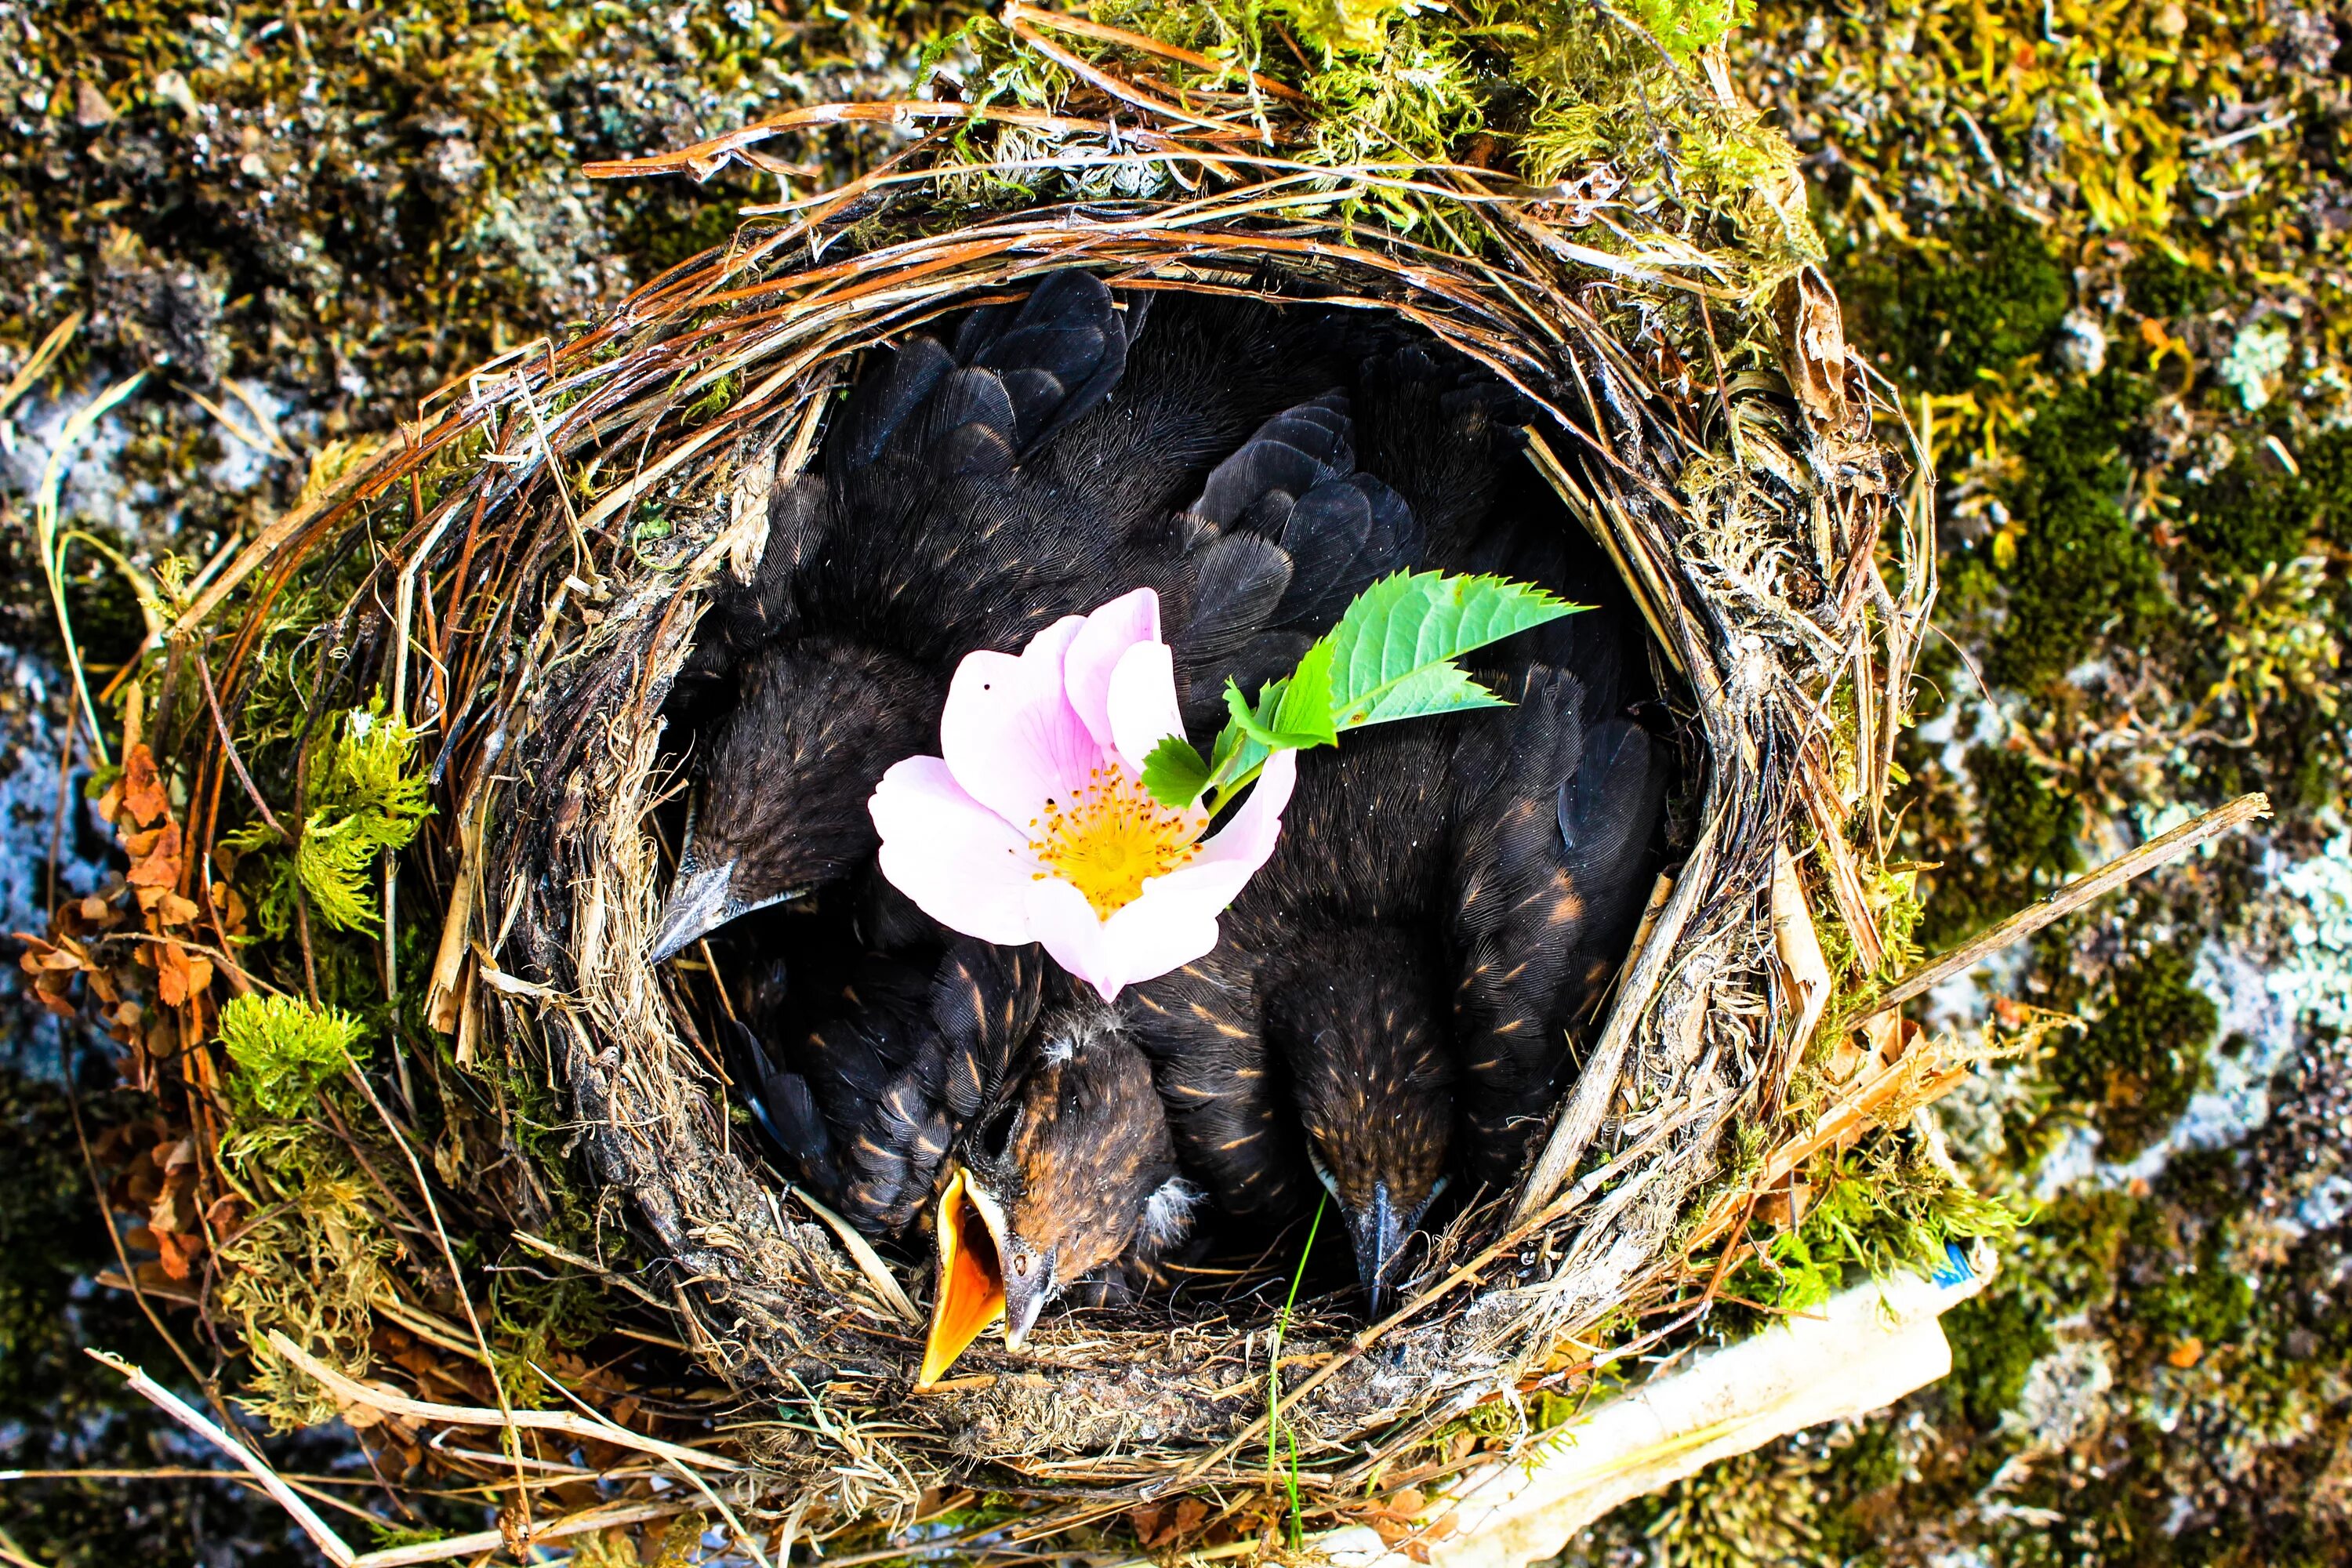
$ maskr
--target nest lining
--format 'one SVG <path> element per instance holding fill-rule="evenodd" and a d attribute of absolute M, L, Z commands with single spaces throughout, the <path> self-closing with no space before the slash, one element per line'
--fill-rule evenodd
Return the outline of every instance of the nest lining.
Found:
<path fill-rule="evenodd" d="M 663 879 L 649 821 L 671 787 L 657 716 L 714 580 L 757 559 L 771 488 L 814 452 L 827 399 L 864 348 L 1072 265 L 1095 268 L 1117 286 L 1281 295 L 1397 313 L 1545 405 L 1561 429 L 1534 453 L 1573 516 L 1605 545 L 1682 680 L 1706 748 L 1698 828 L 1532 1174 L 1510 1205 L 1465 1216 L 1443 1237 L 1397 1319 L 1370 1331 L 1307 1302 L 1278 1342 L 1289 1375 L 1280 1415 L 1314 1481 L 1359 1489 L 1383 1457 L 1531 1373 L 1592 1359 L 1595 1326 L 1666 1299 L 1703 1198 L 1727 1180 L 1737 1129 L 1770 1126 L 1799 1037 L 1767 921 L 1776 856 L 1800 803 L 1839 816 L 1879 797 L 1932 570 L 1917 540 L 1900 540 L 1912 577 L 1898 603 L 1874 562 L 1895 481 L 1866 387 L 1806 376 L 1837 354 L 1794 354 L 1786 382 L 1757 367 L 1765 329 L 1706 279 L 1642 261 L 1603 271 L 1563 266 L 1559 213 L 1433 174 L 1425 183 L 1485 243 L 1471 258 L 1342 223 L 1328 193 L 1274 176 L 1222 195 L 1049 205 L 936 233 L 919 193 L 860 213 L 834 206 L 658 279 L 575 342 L 493 366 L 410 452 L 389 454 L 262 542 L 260 559 L 356 539 L 369 497 L 408 498 L 412 510 L 344 639 L 352 661 L 404 677 L 414 583 L 447 572 L 492 590 L 468 599 L 468 666 L 449 672 L 440 819 L 403 896 L 443 913 L 426 1008 L 467 1064 L 492 1055 L 558 1093 L 604 1222 L 625 1225 L 662 1264 L 646 1283 L 676 1310 L 695 1354 L 743 1398 L 833 1410 L 832 1425 L 776 1421 L 730 1429 L 788 1487 L 819 1489 L 832 1517 L 903 1512 L 922 1488 L 990 1460 L 1046 1494 L 1100 1499 L 1262 1477 L 1240 1448 L 1264 1436 L 1271 1313 L 1188 1320 L 1149 1309 L 1048 1319 L 1019 1369 L 908 1398 L 920 1339 L 900 1289 L 768 1171 L 729 1115 L 715 1057 L 695 1017 L 718 1004 L 643 962 Z M 430 510 L 412 477 L 436 451 L 463 462 Z M 1718 343 L 1709 294 L 1746 341 Z"/>

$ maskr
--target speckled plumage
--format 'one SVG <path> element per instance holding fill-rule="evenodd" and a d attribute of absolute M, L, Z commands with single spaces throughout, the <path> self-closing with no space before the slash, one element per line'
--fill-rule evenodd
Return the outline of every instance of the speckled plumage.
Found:
<path fill-rule="evenodd" d="M 933 966 L 878 953 L 867 954 L 827 999 L 799 1010 L 809 1016 L 770 1046 L 740 1023 L 729 1028 L 733 1072 L 756 1092 L 756 1108 L 786 1159 L 820 1198 L 870 1235 L 894 1236 L 914 1225 L 932 1194 L 958 1131 L 999 1091 L 1013 1053 L 1030 1034 L 1042 1006 L 1045 963 L 1034 948 L 1001 948 L 961 938 Z"/>
<path fill-rule="evenodd" d="M 1090 1004 L 1048 1020 L 998 1109 L 982 1119 L 957 1152 L 969 1179 L 998 1205 L 1006 1220 L 1002 1259 L 1010 1328 L 1017 1340 L 1050 1301 L 1081 1284 L 1116 1291 L 1142 1282 L 1189 1236 L 1195 1191 L 1179 1173 L 1174 1148 L 1149 1064 L 1108 1007 Z"/>
<path fill-rule="evenodd" d="M 1277 671 L 1376 576 L 1419 561 L 1420 539 L 1410 512 L 1381 482 L 1356 471 L 1337 332 L 1328 313 L 1187 300 L 1124 307 L 1090 274 L 1055 273 L 1022 302 L 972 313 L 947 343 L 915 336 L 868 370 L 836 419 L 816 470 L 779 488 L 770 502 L 770 537 L 752 583 L 718 595 L 688 675 L 705 702 L 721 705 L 730 676 L 738 697 L 703 743 L 696 820 L 654 949 L 662 957 L 723 921 L 838 877 L 876 843 L 864 805 L 888 764 L 929 747 L 953 664 L 973 648 L 1017 649 L 1045 625 L 1145 584 L 1156 588 L 1184 684 L 1188 722 L 1215 722 L 1224 676 Z M 859 743 L 835 746 L 847 710 Z"/>

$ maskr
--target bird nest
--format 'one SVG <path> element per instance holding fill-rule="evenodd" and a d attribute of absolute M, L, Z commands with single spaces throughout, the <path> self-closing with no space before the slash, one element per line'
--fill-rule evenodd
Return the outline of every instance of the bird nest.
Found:
<path fill-rule="evenodd" d="M 1185 46 L 1014 7 L 1008 47 L 1054 93 L 815 110 L 602 175 L 785 168 L 762 145 L 825 124 L 879 122 L 915 134 L 866 173 L 818 195 L 753 210 L 734 242 L 659 277 L 569 342 L 531 344 L 481 368 L 185 594 L 148 710 L 194 867 L 266 805 L 274 759 L 305 806 L 321 714 L 376 700 L 382 723 L 415 723 L 434 815 L 368 894 L 382 951 L 332 961 L 320 908 L 296 891 L 279 984 L 373 994 L 393 1043 L 357 1080 L 384 1131 L 350 1128 L 356 1190 L 396 1223 L 348 1310 L 308 1289 L 258 1288 L 268 1260 L 216 1237 L 212 1313 L 247 1342 L 279 1412 L 342 1408 L 406 1442 L 460 1389 L 508 1411 L 531 1378 L 471 1291 L 501 1268 L 564 1274 L 632 1338 L 632 1408 L 595 1440 L 643 1427 L 698 1443 L 762 1479 L 731 1504 L 765 1531 L 911 1519 L 929 1489 L 971 1484 L 1067 1524 L 1156 1498 L 1260 1486 L 1276 1434 L 1306 1493 L 1360 1498 L 1388 1463 L 1482 1405 L 1525 1425 L 1521 1396 L 1652 1347 L 1702 1317 L 1731 1259 L 1691 1260 L 1838 1128 L 1790 1110 L 1787 1086 L 1826 1005 L 1849 1014 L 1884 959 L 1881 809 L 1932 586 L 1932 552 L 1884 433 L 1902 417 L 1844 348 L 1835 297 L 1810 263 L 1801 181 L 1717 73 L 1652 59 L 1641 75 L 1692 162 L 1702 133 L 1737 143 L 1747 161 L 1705 201 L 1657 170 L 1646 133 L 1529 180 L 1483 142 L 1459 162 L 1318 158 L 1325 109 L 1268 76 L 1235 78 Z M 715 585 L 749 572 L 766 542 L 771 492 L 810 460 L 861 353 L 1072 267 L 1129 292 L 1180 290 L 1390 313 L 1492 371 L 1537 407 L 1527 450 L 1572 525 L 1600 542 L 1651 631 L 1691 742 L 1685 829 L 1568 1093 L 1516 1191 L 1454 1220 L 1378 1322 L 1341 1300 L 1191 1297 L 1048 1317 L 1021 1358 L 974 1356 L 967 1375 L 915 1394 L 927 1270 L 891 1263 L 770 1169 L 731 1103 L 716 1031 L 734 1005 L 708 966 L 646 962 L 672 853 L 656 826 L 681 781 L 661 716 Z M 194 1100 L 229 1104 L 243 1058 L 185 1068 Z M 1875 1100 L 1916 1105 L 1935 1072 L 1919 1064 L 1871 1076 Z M 252 1194 L 250 1171 L 227 1156 L 216 1188 Z M 1848 1097 L 1844 1131 L 1885 1114 Z M 200 996 L 182 1037 L 214 1031 Z"/>

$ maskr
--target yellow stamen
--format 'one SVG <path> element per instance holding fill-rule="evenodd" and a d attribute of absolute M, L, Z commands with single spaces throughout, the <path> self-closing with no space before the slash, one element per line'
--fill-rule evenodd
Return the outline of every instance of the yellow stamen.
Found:
<path fill-rule="evenodd" d="M 1030 824 L 1034 836 L 1031 847 L 1045 868 L 1037 878 L 1057 877 L 1077 888 L 1104 919 L 1139 898 L 1143 882 L 1182 866 L 1196 856 L 1201 822 L 1192 815 L 1161 805 L 1123 768 L 1097 769 L 1069 802 L 1049 800 L 1042 816 Z"/>

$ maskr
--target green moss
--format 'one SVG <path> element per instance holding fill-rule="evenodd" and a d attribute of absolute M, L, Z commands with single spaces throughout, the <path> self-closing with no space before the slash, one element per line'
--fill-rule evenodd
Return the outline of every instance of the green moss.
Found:
<path fill-rule="evenodd" d="M 2159 946 L 2118 970 L 2108 1006 L 2069 1049 L 2055 1054 L 2049 1068 L 2052 1080 L 2066 1103 L 2086 1108 L 2103 1134 L 2105 1158 L 2130 1161 L 2175 1121 L 2210 1076 L 2207 1052 L 2218 1026 L 2219 1013 L 2212 1000 L 2191 984 L 2192 957 L 2172 946 Z"/>
<path fill-rule="evenodd" d="M 1954 1180 L 1906 1139 L 1879 1139 L 1817 1166 L 1811 1176 L 1818 1184 L 1800 1226 L 1769 1239 L 1763 1258 L 1745 1263 L 1734 1271 L 1729 1293 L 1786 1311 L 1815 1308 L 1838 1290 L 1864 1278 L 1884 1278 L 1904 1268 L 1930 1273 L 1946 1266 L 1949 1247 L 2009 1233 L 2020 1223 L 2019 1213 L 2004 1203 L 1986 1198 Z"/>
<path fill-rule="evenodd" d="M 2204 310 L 2213 299 L 2222 281 L 2212 272 L 2189 265 L 2158 249 L 2149 249 L 2127 265 L 2122 277 L 2127 306 L 2147 316 L 2170 321 Z"/>
<path fill-rule="evenodd" d="M 1987 658 L 1986 674 L 1996 684 L 2028 690 L 2057 678 L 2089 656 L 2105 635 L 2129 635 L 2136 623 L 2162 610 L 2161 564 L 2145 529 L 2126 517 L 2120 503 L 2132 474 L 2127 454 L 2139 444 L 2151 395 L 2144 379 L 2118 369 L 2064 390 L 2039 411 L 2018 442 L 2019 477 L 2006 488 L 2005 502 L 2021 527 L 2014 564 L 2000 573 L 2006 597 L 2004 619 Z"/>
<path fill-rule="evenodd" d="M 379 855 L 404 849 L 434 810 L 427 798 L 427 780 L 417 767 L 418 731 L 384 713 L 380 698 L 364 710 L 353 710 L 315 757 L 308 779 L 303 828 L 289 855 L 275 830 L 257 820 L 224 837 L 225 845 L 242 858 L 267 850 L 257 910 L 265 933 L 281 939 L 293 922 L 293 895 L 298 885 L 316 914 L 333 929 L 367 932 L 380 922 L 367 875 Z"/>
<path fill-rule="evenodd" d="M 321 1081 L 344 1070 L 362 1031 L 359 1020 L 333 1008 L 316 1008 L 294 997 L 248 995 L 233 999 L 223 1010 L 219 1021 L 220 1040 L 237 1070 L 230 1081 L 239 1104 L 273 1118 L 295 1115 L 314 1096 Z"/>
<path fill-rule="evenodd" d="M 2294 558 L 2306 549 L 2315 520 L 2315 507 L 2305 484 L 2266 462 L 2256 462 L 2241 454 L 2216 478 L 2190 488 L 2183 497 L 2183 534 L 2216 570 L 2244 574 Z"/>
<path fill-rule="evenodd" d="M 2052 879 L 2073 874 L 2083 867 L 2079 840 L 2084 823 L 2083 806 L 2025 752 L 1979 745 L 1967 754 L 1966 764 L 1978 791 L 1987 847 L 1996 864 L 2032 879 Z"/>
<path fill-rule="evenodd" d="M 1957 395 L 1977 385 L 1979 370 L 2000 369 L 2045 352 L 2070 300 L 2066 274 L 2034 226 L 2004 209 L 1973 209 L 1935 244 L 1870 255 L 1847 269 L 1860 308 L 1852 312 L 1853 329 L 1860 340 L 1888 353 L 1904 380 L 1930 392 Z"/>
<path fill-rule="evenodd" d="M 1941 1319 L 1952 1352 L 1952 1369 L 1944 1392 L 1960 1415 L 1979 1431 L 1991 1431 L 2020 1399 L 2032 1363 L 2053 1348 L 2046 1311 L 2015 1292 L 1995 1288 L 1960 1304 Z"/>
<path fill-rule="evenodd" d="M 2270 457 L 2241 451 L 2216 477 L 2186 488 L 2182 495 L 2182 532 L 2213 570 L 2249 573 L 2305 552 L 2315 536 L 2340 548 L 2352 548 L 2352 428 L 2323 431 L 2298 444 L 2288 444 L 2297 471 L 2290 474 Z"/>
<path fill-rule="evenodd" d="M 1979 745 L 1966 753 L 1965 767 L 1975 787 L 1977 847 L 1937 868 L 1919 927 L 1921 943 L 1931 951 L 1948 947 L 2031 901 L 2045 888 L 2083 868 L 2079 839 L 2084 828 L 2083 805 L 2050 772 L 2024 752 Z"/>

